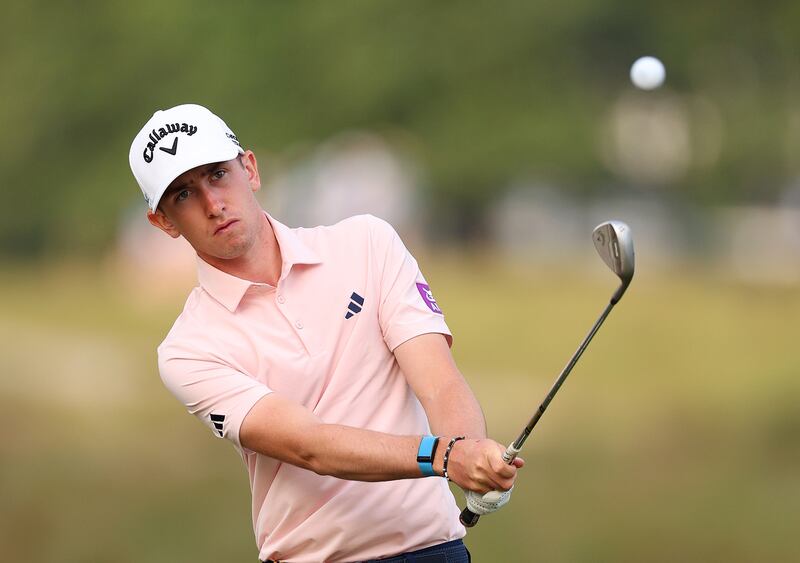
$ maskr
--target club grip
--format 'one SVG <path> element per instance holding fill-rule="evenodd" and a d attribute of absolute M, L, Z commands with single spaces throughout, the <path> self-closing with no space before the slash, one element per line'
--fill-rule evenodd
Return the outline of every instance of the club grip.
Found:
<path fill-rule="evenodd" d="M 460 521 L 465 527 L 470 528 L 476 525 L 480 517 L 480 515 L 473 513 L 469 508 L 465 507 L 460 515 Z"/>

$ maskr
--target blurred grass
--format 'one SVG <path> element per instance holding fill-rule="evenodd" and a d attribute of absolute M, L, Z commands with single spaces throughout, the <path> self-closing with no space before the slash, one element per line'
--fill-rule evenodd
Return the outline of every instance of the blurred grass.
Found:
<path fill-rule="evenodd" d="M 509 506 L 471 530 L 466 540 L 477 561 L 797 561 L 800 555 L 796 540 L 796 516 L 800 510 L 800 411 L 797 407 L 799 358 L 795 345 L 795 320 L 800 316 L 800 288 L 759 288 L 736 284 L 717 274 L 688 269 L 655 274 L 642 267 L 628 293 L 609 318 L 525 447 L 526 467 Z M 255 561 L 246 472 L 232 449 L 187 415 L 160 384 L 153 352 L 182 306 L 184 294 L 156 302 L 134 297 L 122 282 L 95 264 L 6 269 L 0 274 L 0 394 L 9 430 L 0 445 L 0 550 L 4 560 L 78 562 Z M 419 259 L 455 334 L 454 355 L 484 407 L 493 437 L 505 443 L 514 439 L 610 296 L 616 280 L 601 268 L 585 271 L 511 263 L 492 258 L 427 255 Z"/>

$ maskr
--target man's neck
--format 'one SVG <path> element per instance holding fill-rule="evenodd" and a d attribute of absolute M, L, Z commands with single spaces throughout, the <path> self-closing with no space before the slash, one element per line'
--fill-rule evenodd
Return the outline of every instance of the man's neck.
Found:
<path fill-rule="evenodd" d="M 282 257 L 274 229 L 264 213 L 262 223 L 252 247 L 241 256 L 235 259 L 225 259 L 202 256 L 200 257 L 214 267 L 224 272 L 239 278 L 258 283 L 266 283 L 276 287 L 281 274 L 282 264 Z"/>

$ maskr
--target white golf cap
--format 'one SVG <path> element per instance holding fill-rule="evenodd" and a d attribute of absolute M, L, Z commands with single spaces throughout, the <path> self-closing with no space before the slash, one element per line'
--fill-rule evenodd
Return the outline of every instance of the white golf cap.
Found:
<path fill-rule="evenodd" d="M 155 211 L 163 194 L 172 181 L 184 172 L 201 165 L 231 160 L 244 152 L 236 137 L 223 120 L 204 107 L 196 104 L 184 104 L 169 109 L 156 111 L 132 141 L 129 157 L 130 166 L 151 211 Z"/>

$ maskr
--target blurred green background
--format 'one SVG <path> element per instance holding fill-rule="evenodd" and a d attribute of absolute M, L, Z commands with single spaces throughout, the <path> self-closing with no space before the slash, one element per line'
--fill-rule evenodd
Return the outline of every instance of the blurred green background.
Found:
<path fill-rule="evenodd" d="M 548 5 L 519 2 L 358 2 L 13 2 L 4 6 L 0 92 L 0 187 L 8 211 L 0 225 L 0 397 L 8 427 L 0 449 L 0 552 L 4 561 L 112 562 L 256 561 L 246 473 L 234 450 L 188 416 L 159 382 L 154 349 L 169 329 L 193 283 L 191 250 L 147 230 L 144 202 L 127 166 L 128 143 L 154 110 L 186 102 L 202 103 L 220 115 L 260 159 L 265 207 L 291 226 L 331 222 L 351 212 L 373 212 L 395 223 L 422 267 L 455 335 L 454 355 L 484 407 L 492 437 L 506 443 L 516 436 L 610 296 L 617 281 L 592 253 L 588 234 L 601 219 L 618 218 L 631 224 L 637 241 L 637 273 L 631 288 L 588 350 L 525 448 L 527 464 L 510 505 L 469 532 L 466 540 L 477 561 L 797 561 L 800 557 L 796 536 L 800 499 L 800 420 L 796 320 L 800 311 L 800 97 L 800 4 L 788 1 L 698 2 L 569 1 Z M 656 55 L 667 64 L 667 83 L 651 93 L 630 86 L 628 67 L 640 55 Z"/>

